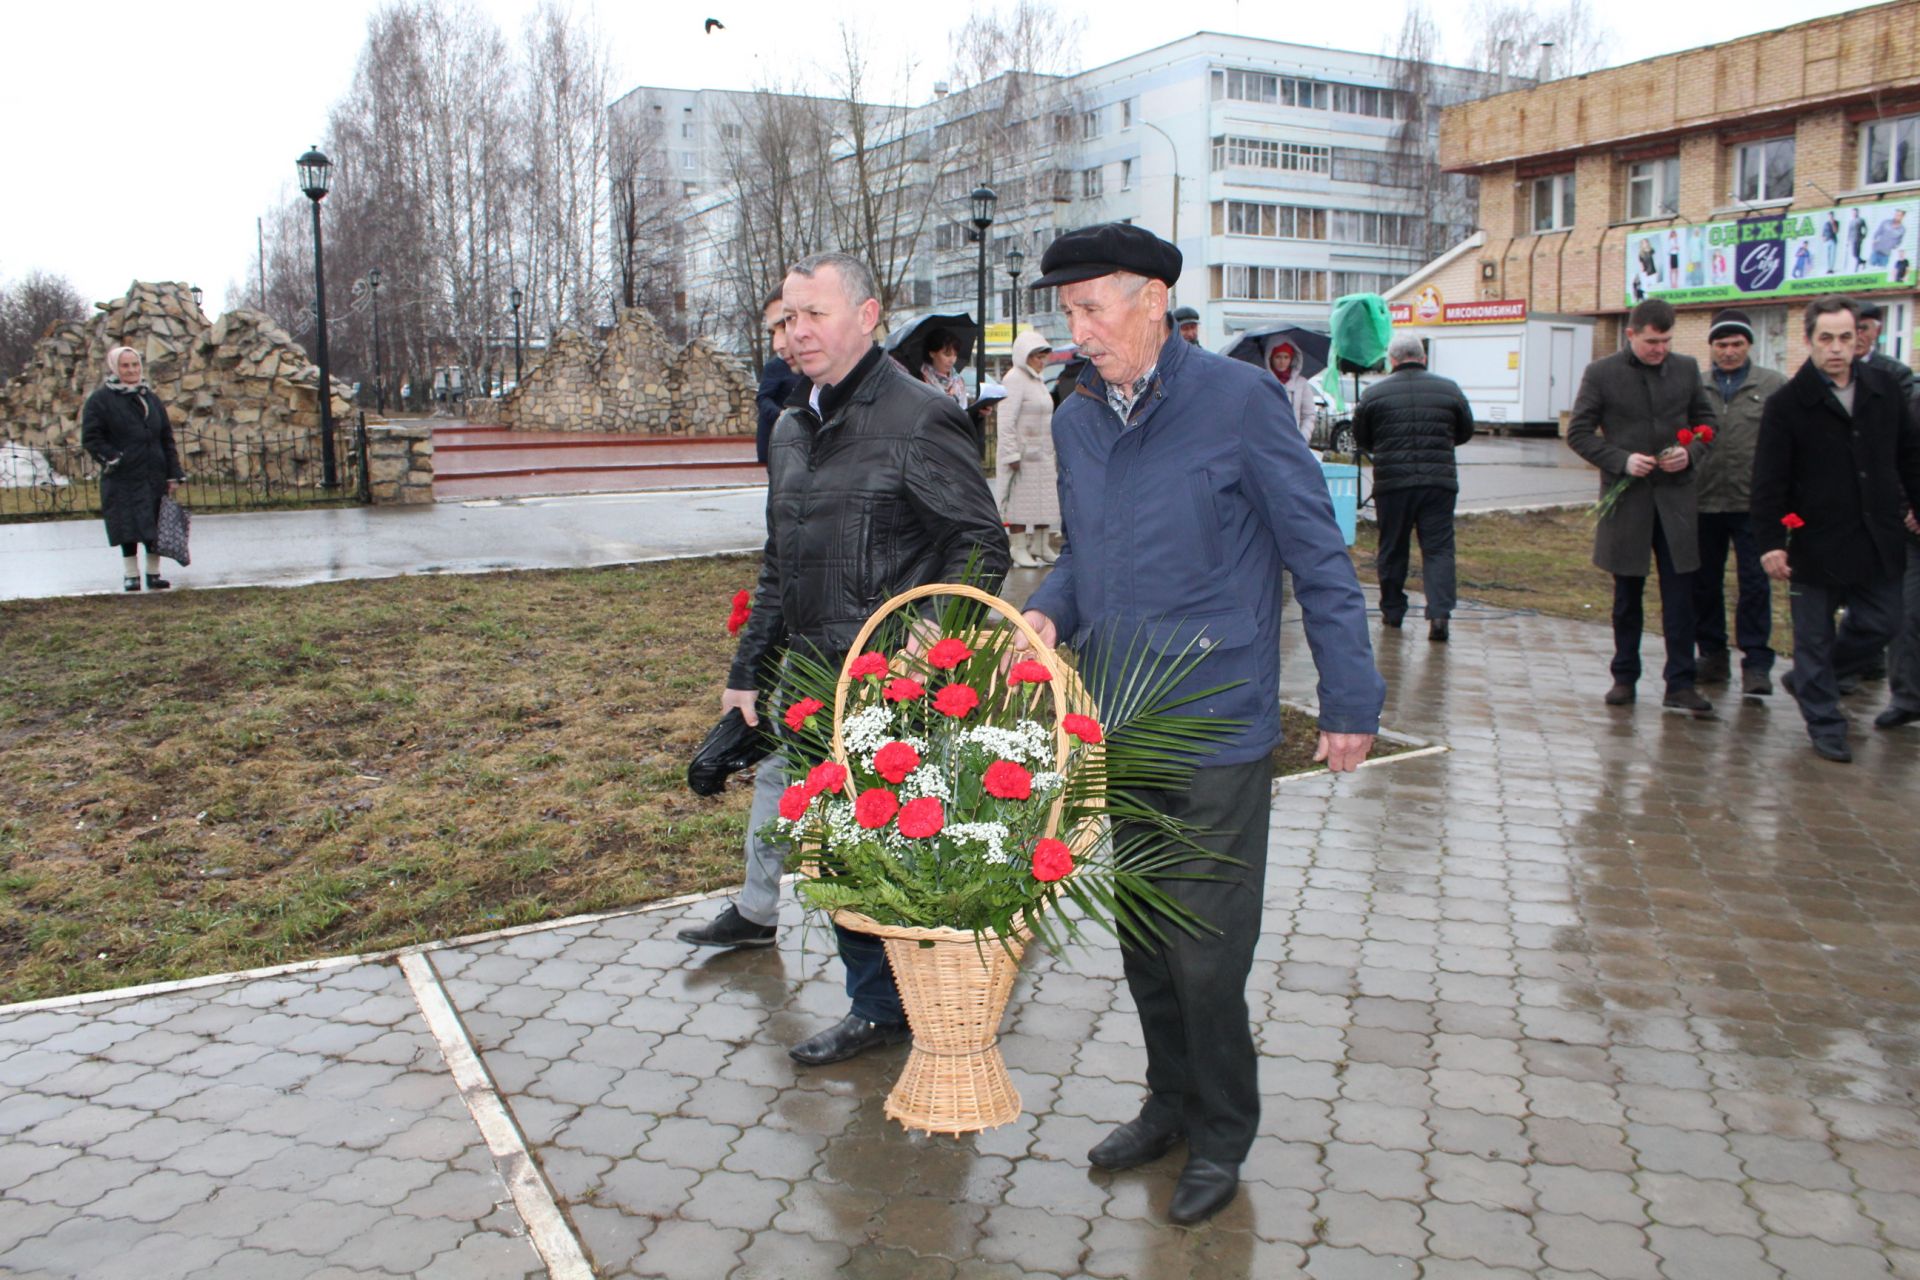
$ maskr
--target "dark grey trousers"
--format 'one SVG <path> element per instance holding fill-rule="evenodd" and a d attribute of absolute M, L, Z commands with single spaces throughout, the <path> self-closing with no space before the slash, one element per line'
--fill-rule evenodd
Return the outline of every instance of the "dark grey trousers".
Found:
<path fill-rule="evenodd" d="M 1905 711 L 1920 712 L 1920 546 L 1909 541 L 1903 588 L 1903 617 L 1900 629 L 1889 649 L 1889 679 L 1892 706 Z"/>
<path fill-rule="evenodd" d="M 1806 584 L 1792 584 L 1790 594 L 1795 653 L 1790 688 L 1799 704 L 1811 738 L 1845 741 L 1848 722 L 1838 706 L 1838 679 L 1861 672 L 1898 630 L 1902 606 L 1901 577 L 1889 576 L 1869 585 L 1841 590 Z M 1837 628 L 1833 615 L 1844 601 L 1847 613 Z"/>
<path fill-rule="evenodd" d="M 1376 560 L 1382 618 L 1397 622 L 1403 619 L 1409 606 L 1404 587 L 1410 567 L 1410 541 L 1417 536 L 1422 557 L 1422 582 L 1426 597 L 1425 616 L 1431 620 L 1447 621 L 1456 605 L 1456 561 L 1454 515 L 1458 492 L 1437 486 L 1421 486 L 1375 494 L 1379 538 Z"/>
<path fill-rule="evenodd" d="M 1235 860 L 1233 864 L 1194 859 L 1181 868 L 1210 879 L 1161 879 L 1158 885 L 1212 928 L 1197 937 L 1166 925 L 1167 937 L 1154 947 L 1123 946 L 1124 972 L 1140 1015 L 1148 1057 L 1147 1080 L 1150 1095 L 1142 1113 L 1158 1126 L 1179 1125 L 1189 1134 L 1189 1154 L 1224 1163 L 1241 1163 L 1251 1146 L 1259 1118 L 1257 1059 L 1245 992 L 1261 923 L 1271 800 L 1272 763 L 1269 757 L 1246 764 L 1198 769 L 1186 792 L 1153 791 L 1136 794 L 1148 806 L 1203 830 L 1201 845 Z M 1123 856 L 1143 835 L 1142 827 L 1124 823 L 1118 831 Z"/>

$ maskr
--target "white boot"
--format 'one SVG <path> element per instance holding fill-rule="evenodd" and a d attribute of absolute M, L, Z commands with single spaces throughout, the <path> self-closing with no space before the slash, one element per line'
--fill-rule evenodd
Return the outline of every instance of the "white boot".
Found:
<path fill-rule="evenodd" d="M 1036 557 L 1044 565 L 1050 565 L 1057 562 L 1059 554 L 1054 550 L 1051 538 L 1051 530 L 1045 526 L 1036 526 L 1032 533 Z"/>
<path fill-rule="evenodd" d="M 1040 561 L 1035 558 L 1031 550 L 1031 540 L 1033 536 L 1029 531 L 1010 534 L 1010 545 L 1013 563 L 1015 567 L 1032 569 L 1040 567 Z"/>

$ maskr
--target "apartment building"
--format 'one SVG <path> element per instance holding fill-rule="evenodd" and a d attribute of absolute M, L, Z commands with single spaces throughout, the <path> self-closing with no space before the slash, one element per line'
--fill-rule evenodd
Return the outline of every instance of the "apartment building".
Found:
<path fill-rule="evenodd" d="M 1911 364 L 1920 279 L 1920 0 L 1897 0 L 1752 36 L 1453 106 L 1442 114 L 1440 161 L 1449 171 L 1480 180 L 1479 241 L 1401 285 L 1452 302 L 1523 300 L 1530 311 L 1594 317 L 1594 356 L 1619 348 L 1626 313 L 1641 297 L 1664 297 L 1678 308 L 1677 346 L 1703 356 L 1709 317 L 1722 306 L 1740 306 L 1755 320 L 1757 361 L 1791 371 L 1806 357 L 1799 313 L 1807 298 L 1837 291 L 1876 298 L 1888 316 L 1881 349 Z"/>

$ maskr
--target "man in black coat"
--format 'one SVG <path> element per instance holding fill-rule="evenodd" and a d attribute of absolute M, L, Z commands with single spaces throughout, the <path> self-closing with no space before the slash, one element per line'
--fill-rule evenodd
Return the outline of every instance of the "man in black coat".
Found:
<path fill-rule="evenodd" d="M 1456 382 L 1428 371 L 1424 343 L 1416 335 L 1395 334 L 1386 351 L 1394 372 L 1365 391 L 1356 408 L 1353 421 L 1357 448 L 1373 456 L 1373 479 L 1379 538 L 1376 561 L 1383 624 L 1399 629 L 1408 607 L 1404 586 L 1408 572 L 1410 538 L 1418 530 L 1430 641 L 1446 642 L 1456 598 L 1454 516 L 1459 486 L 1454 451 L 1471 438 L 1475 429 L 1470 405 Z"/>
<path fill-rule="evenodd" d="M 761 465 L 767 465 L 773 426 L 793 391 L 803 380 L 791 367 L 786 359 L 788 352 L 782 290 L 777 288 L 763 306 L 763 318 L 773 354 L 763 367 L 756 400 L 758 418 L 756 444 L 756 456 Z"/>
<path fill-rule="evenodd" d="M 1855 361 L 1856 304 L 1849 298 L 1829 296 L 1808 304 L 1804 325 L 1813 354 L 1791 381 L 1765 403 L 1754 467 L 1752 514 L 1763 567 L 1775 581 L 1790 581 L 1795 667 L 1782 682 L 1798 701 L 1816 752 L 1830 761 L 1851 762 L 1846 720 L 1838 704 L 1838 678 L 1857 673 L 1896 632 L 1902 611 L 1901 578 L 1907 560 L 1902 516 L 1920 503 L 1920 431 L 1891 377 Z M 1836 633 L 1834 613 L 1844 599 L 1846 614 Z"/>
<path fill-rule="evenodd" d="M 1903 518 L 1907 534 L 1906 561 L 1902 590 L 1904 614 L 1899 632 L 1889 648 L 1889 670 L 1890 704 L 1874 719 L 1875 728 L 1890 729 L 1920 722 L 1920 510 L 1910 506 Z M 1910 417 L 1920 426 L 1920 387 L 1916 387 L 1909 403 Z"/>

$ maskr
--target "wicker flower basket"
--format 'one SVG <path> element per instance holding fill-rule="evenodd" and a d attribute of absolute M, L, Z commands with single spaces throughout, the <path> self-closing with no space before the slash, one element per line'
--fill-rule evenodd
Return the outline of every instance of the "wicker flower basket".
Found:
<path fill-rule="evenodd" d="M 1021 1115 L 1021 1102 L 998 1048 L 998 1033 L 1029 935 L 978 937 L 969 930 L 885 925 L 859 912 L 841 910 L 833 918 L 843 927 L 882 939 L 914 1037 L 907 1065 L 886 1100 L 885 1113 L 910 1130 L 954 1134 L 982 1130 L 1011 1122 Z M 928 584 L 893 597 L 871 616 L 851 647 L 837 685 L 833 710 L 833 758 L 848 764 L 841 728 L 852 679 L 848 669 L 886 618 L 913 601 L 939 595 L 962 596 L 995 610 L 1026 637 L 1033 658 L 1047 666 L 1054 678 L 1043 687 L 1053 703 L 1057 768 L 1064 768 L 1070 746 L 1059 720 L 1069 712 L 1093 713 L 1092 701 L 1078 677 L 1041 639 L 1013 605 L 986 592 L 961 584 Z M 1063 802 L 1057 797 L 1047 816 L 1046 835 L 1058 836 Z M 1068 843 L 1078 849 L 1099 836 L 1097 829 L 1073 833 Z"/>

